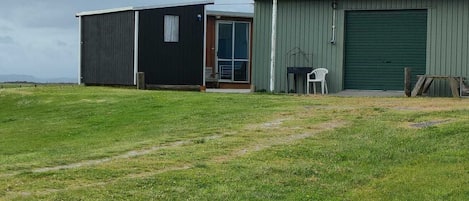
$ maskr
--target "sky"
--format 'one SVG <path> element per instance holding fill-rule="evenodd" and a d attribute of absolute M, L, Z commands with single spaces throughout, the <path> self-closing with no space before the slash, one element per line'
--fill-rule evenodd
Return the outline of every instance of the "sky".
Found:
<path fill-rule="evenodd" d="M 86 0 L 78 1 L 72 0 L 1 0 L 0 13 L 0 75 L 18 74 L 23 75 L 31 75 L 41 79 L 58 78 L 74 78 L 78 77 L 78 55 L 79 49 L 78 20 L 75 16 L 76 13 L 87 11 L 132 6 L 138 6 L 161 5 L 195 1 L 201 1 L 199 0 Z M 254 0 L 216 0 L 216 4 L 232 4 L 236 5 L 244 3 L 252 3 Z"/>

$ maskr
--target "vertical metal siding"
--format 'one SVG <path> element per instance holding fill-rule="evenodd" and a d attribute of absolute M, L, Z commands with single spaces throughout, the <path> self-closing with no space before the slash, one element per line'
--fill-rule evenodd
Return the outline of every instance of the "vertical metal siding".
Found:
<path fill-rule="evenodd" d="M 427 73 L 432 74 L 469 77 L 469 29 L 469 1 L 461 0 L 433 0 L 433 6 L 429 18 L 430 29 L 429 38 L 429 49 L 427 61 Z M 438 81 L 433 85 L 432 90 L 435 95 L 449 95 L 448 84 L 442 81 Z"/>
<path fill-rule="evenodd" d="M 270 44 L 271 36 L 271 27 L 272 5 L 272 1 L 267 1 L 263 2 L 259 1 L 255 1 L 255 11 L 253 35 L 253 54 L 252 69 L 253 85 L 255 85 L 256 90 L 265 90 L 269 89 L 270 62 L 271 42 Z"/>
<path fill-rule="evenodd" d="M 277 41 L 278 47 L 276 55 L 277 59 L 275 75 L 276 75 L 275 84 L 277 92 L 286 91 L 286 71 L 288 56 L 288 51 L 297 47 L 308 54 L 312 54 L 312 63 L 313 67 L 325 67 L 330 69 L 329 78 L 337 76 L 341 77 L 342 70 L 339 67 L 341 60 L 336 57 L 342 54 L 340 50 L 341 45 L 331 45 L 329 42 L 332 35 L 332 12 L 329 1 L 304 1 L 279 1 L 278 24 L 278 30 Z M 272 1 L 256 1 L 254 37 L 254 62 L 253 66 L 254 76 L 254 83 L 257 89 L 267 89 L 269 76 L 266 67 L 270 62 L 268 59 L 256 58 L 260 55 L 267 56 L 270 52 L 270 48 L 264 44 L 259 43 L 260 37 L 270 39 L 270 30 L 265 29 L 270 22 L 270 16 L 261 12 L 268 12 L 271 14 Z M 329 79 L 328 84 L 332 91 L 342 85 L 342 78 L 338 79 Z M 267 63 L 262 63 L 263 60 L 267 60 Z"/>
<path fill-rule="evenodd" d="M 203 85 L 203 71 L 204 24 L 203 20 L 204 12 L 204 5 L 194 5 L 192 6 L 187 6 L 153 9 L 140 11 L 139 55 L 139 71 L 145 72 L 145 79 L 148 84 L 165 85 Z M 174 15 L 179 16 L 179 42 L 164 42 L 164 15 Z M 203 17 L 199 22 L 198 18 L 199 14 Z"/>
<path fill-rule="evenodd" d="M 312 54 L 312 65 L 315 67 L 324 67 L 332 69 L 327 77 L 332 77 L 337 76 L 337 73 L 341 73 L 337 64 L 338 62 L 337 55 L 339 51 L 337 47 L 329 44 L 332 34 L 331 25 L 332 27 L 332 9 L 326 9 L 330 7 L 330 2 L 326 1 L 279 1 L 278 24 L 278 30 L 277 43 L 278 47 L 276 55 L 277 59 L 275 75 L 276 75 L 275 84 L 277 92 L 286 91 L 286 70 L 288 51 L 297 47 L 308 54 Z M 254 34 L 255 42 L 255 47 L 262 44 L 257 42 L 258 38 L 270 36 L 270 32 L 264 29 L 265 26 L 259 27 L 259 24 L 267 24 L 271 21 L 266 14 L 258 15 L 259 12 L 270 11 L 272 5 L 271 1 L 256 1 L 255 29 L 262 29 L 262 31 L 257 30 Z M 253 66 L 254 76 L 254 83 L 258 89 L 265 89 L 268 87 L 264 84 L 269 78 L 267 72 L 263 72 L 264 69 L 260 69 L 259 65 L 265 66 L 265 64 L 258 64 L 259 58 L 256 58 L 257 55 L 266 55 L 270 49 L 263 45 L 262 50 L 254 49 L 255 57 L 254 55 L 255 65 Z M 342 79 L 330 79 L 328 82 L 331 89 L 337 88 L 342 84 Z"/>
<path fill-rule="evenodd" d="M 279 0 L 278 32 L 277 41 L 278 45 L 276 75 L 276 92 L 284 91 L 286 84 L 285 73 L 286 69 L 284 55 L 290 49 L 297 46 L 309 53 L 313 53 L 313 67 L 329 67 L 328 84 L 332 93 L 343 89 L 343 64 L 344 56 L 343 52 L 344 32 L 344 10 L 375 10 L 410 9 L 428 9 L 427 57 L 426 68 L 428 74 L 459 76 L 469 77 L 469 11 L 469 1 L 463 0 L 349 0 L 339 1 L 337 24 L 337 45 L 332 45 L 328 43 L 332 34 L 331 30 L 332 18 L 331 0 L 303 0 L 293 1 Z M 270 32 L 272 0 L 255 0 L 253 63 L 253 81 L 257 89 L 268 89 L 269 77 L 270 47 Z M 436 82 L 432 90 L 435 95 L 448 95 L 448 85 L 443 82 Z"/>
<path fill-rule="evenodd" d="M 86 16 L 82 16 L 82 27 L 81 32 L 82 36 L 81 47 L 82 58 L 81 63 L 81 75 L 85 84 L 131 85 L 133 85 L 134 44 L 134 11 L 123 12 Z"/>

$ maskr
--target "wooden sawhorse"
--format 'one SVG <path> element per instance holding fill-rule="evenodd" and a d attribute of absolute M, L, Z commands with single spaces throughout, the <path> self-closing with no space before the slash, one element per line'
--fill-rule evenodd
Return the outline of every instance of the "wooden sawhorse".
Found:
<path fill-rule="evenodd" d="M 450 86 L 453 97 L 460 97 L 459 90 L 458 91 L 459 85 L 459 83 L 462 78 L 460 77 L 445 76 L 427 75 L 417 75 L 418 79 L 418 80 L 414 88 L 411 93 L 411 97 L 420 96 L 424 93 L 428 93 L 427 92 L 434 79 L 445 79 L 449 81 Z"/>

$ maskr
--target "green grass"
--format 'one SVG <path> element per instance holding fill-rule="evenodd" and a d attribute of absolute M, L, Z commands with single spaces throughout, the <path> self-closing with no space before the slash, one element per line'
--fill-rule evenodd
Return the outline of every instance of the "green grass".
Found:
<path fill-rule="evenodd" d="M 263 94 L 218 94 L 190 92 L 153 91 L 65 85 L 0 89 L 0 200 L 469 200 L 469 99 L 431 98 L 349 98 L 329 96 L 294 96 Z M 425 122 L 437 122 L 433 126 Z"/>

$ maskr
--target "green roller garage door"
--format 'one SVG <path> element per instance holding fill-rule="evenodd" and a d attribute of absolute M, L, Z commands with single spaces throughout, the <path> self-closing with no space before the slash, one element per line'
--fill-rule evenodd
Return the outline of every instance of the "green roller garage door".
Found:
<path fill-rule="evenodd" d="M 404 82 L 404 67 L 411 67 L 413 75 L 425 74 L 426 62 L 427 24 L 427 10 L 395 10 L 391 11 L 346 11 L 345 57 L 345 89 L 380 90 L 403 90 Z M 413 76 L 413 85 L 416 81 L 416 76 Z"/>

